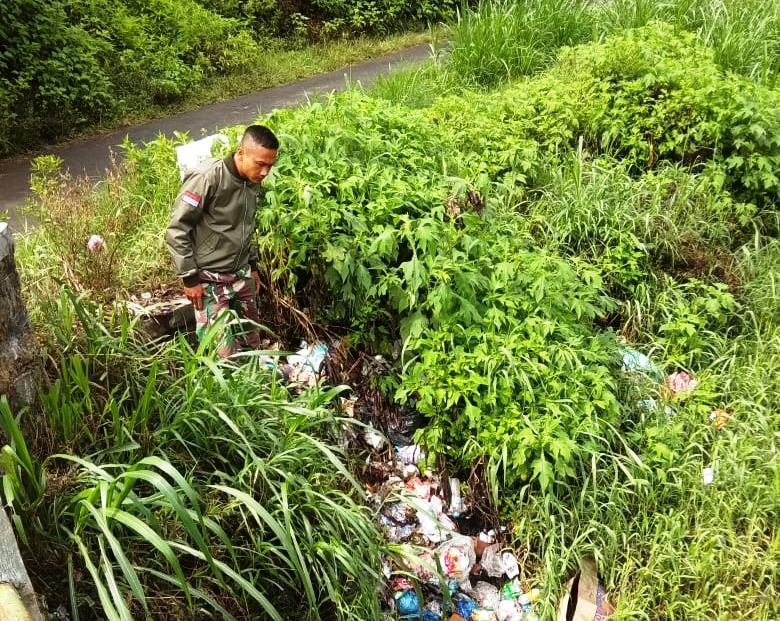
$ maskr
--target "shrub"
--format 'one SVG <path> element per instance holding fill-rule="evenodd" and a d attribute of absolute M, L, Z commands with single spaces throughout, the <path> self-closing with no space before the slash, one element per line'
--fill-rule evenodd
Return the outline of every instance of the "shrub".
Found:
<path fill-rule="evenodd" d="M 4 4 L 3 26 L 0 31 L 0 108 L 8 112 L 0 129 L 0 153 L 7 153 L 18 149 L 17 141 L 23 144 L 32 136 L 49 138 L 60 133 L 66 124 L 80 122 L 82 118 L 111 109 L 113 99 L 110 78 L 100 60 L 107 47 L 78 25 L 68 20 L 63 1 L 45 2 L 38 0 L 11 0 Z"/>

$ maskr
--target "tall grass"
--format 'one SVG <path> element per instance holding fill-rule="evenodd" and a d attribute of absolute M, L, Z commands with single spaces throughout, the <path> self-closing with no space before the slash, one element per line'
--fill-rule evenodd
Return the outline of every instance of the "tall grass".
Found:
<path fill-rule="evenodd" d="M 780 427 L 777 412 L 777 378 L 765 372 L 780 365 L 780 334 L 776 329 L 759 335 L 742 337 L 725 344 L 718 357 L 700 376 L 706 389 L 681 402 L 672 402 L 673 418 L 663 422 L 635 411 L 632 424 L 619 431 L 625 450 L 596 452 L 581 467 L 577 481 L 566 498 L 539 498 L 529 493 L 513 512 L 518 547 L 529 551 L 532 563 L 548 581 L 546 613 L 550 613 L 559 592 L 548 586 L 567 576 L 582 556 L 596 556 L 604 581 L 618 599 L 617 619 L 775 619 L 780 612 L 777 589 L 780 545 L 776 528 Z M 719 432 L 707 418 L 713 404 L 730 409 L 734 418 Z M 713 467 L 715 479 L 711 485 L 703 484 L 702 468 Z"/>
<path fill-rule="evenodd" d="M 605 34 L 624 29 L 644 26 L 655 20 L 669 22 L 682 29 L 694 32 L 704 44 L 713 49 L 717 63 L 725 69 L 746 75 L 768 84 L 775 85 L 780 65 L 780 9 L 776 3 L 770 0 L 749 0 L 745 2 L 733 2 L 726 0 L 672 0 L 668 2 L 654 2 L 650 0 L 613 0 L 593 5 L 594 20 L 598 25 L 598 31 Z"/>
<path fill-rule="evenodd" d="M 214 361 L 209 352 L 216 328 L 195 351 L 182 339 L 154 346 L 138 340 L 126 315 L 105 316 L 74 295 L 63 295 L 62 304 L 72 309 L 61 317 L 78 325 L 56 326 L 58 338 L 71 338 L 58 365 L 61 373 L 41 401 L 51 442 L 61 452 L 46 459 L 42 472 L 30 454 L 20 429 L 31 429 L 29 413 L 15 421 L 5 402 L 0 403 L 3 429 L 14 440 L 3 452 L 5 498 L 14 507 L 14 517 L 31 549 L 51 554 L 53 548 L 36 543 L 43 538 L 56 541 L 55 553 L 69 568 L 73 619 L 99 618 L 89 602 L 98 601 L 105 619 L 129 619 L 138 614 L 190 619 L 199 610 L 209 610 L 223 618 L 318 618 L 321 613 L 339 619 L 375 618 L 378 614 L 375 594 L 379 559 L 376 530 L 362 496 L 362 486 L 351 475 L 337 441 L 343 424 L 328 406 L 343 389 L 337 387 L 292 398 L 276 381 L 275 374 L 256 361 L 259 351 L 248 361 Z"/>
<path fill-rule="evenodd" d="M 746 75 L 769 85 L 775 85 L 780 69 L 780 8 L 772 0 L 750 0 L 746 2 L 731 2 L 724 0 L 671 0 L 664 2 L 649 0 L 613 0 L 591 3 L 574 0 L 546 0 L 511 2 L 500 0 L 485 0 L 472 7 L 464 7 L 449 27 L 453 41 L 446 67 L 449 83 L 472 87 L 490 87 L 541 71 L 555 60 L 561 46 L 599 40 L 609 34 L 650 25 L 654 21 L 668 22 L 679 29 L 694 32 L 704 44 L 713 49 L 717 63 L 725 69 Z"/>
<path fill-rule="evenodd" d="M 541 70 L 553 62 L 560 46 L 573 45 L 586 41 L 591 35 L 592 23 L 586 4 L 575 0 L 555 0 L 510 2 L 505 0 L 485 0 L 473 8 L 464 8 L 451 26 L 454 39 L 444 68 L 451 81 L 475 87 L 492 87 Z"/>

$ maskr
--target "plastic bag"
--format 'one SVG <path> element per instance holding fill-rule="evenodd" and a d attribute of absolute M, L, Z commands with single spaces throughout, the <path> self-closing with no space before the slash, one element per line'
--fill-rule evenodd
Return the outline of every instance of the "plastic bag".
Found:
<path fill-rule="evenodd" d="M 449 578 L 453 578 L 459 581 L 468 579 L 471 569 L 476 561 L 476 555 L 472 539 L 463 535 L 455 534 L 452 538 L 439 545 L 435 550 L 440 562 L 445 576 Z"/>
<path fill-rule="evenodd" d="M 500 593 L 498 588 L 494 585 L 484 581 L 478 581 L 473 588 L 472 595 L 475 600 L 481 608 L 493 610 L 497 607 L 500 599 Z"/>
<path fill-rule="evenodd" d="M 489 577 L 501 577 L 505 571 L 503 562 L 501 557 L 499 554 L 499 545 L 495 543 L 485 547 L 482 552 L 482 557 L 480 563 L 480 565 Z"/>
<path fill-rule="evenodd" d="M 674 398 L 679 393 L 685 393 L 695 388 L 698 383 L 691 375 L 683 371 L 678 371 L 666 377 L 664 383 L 668 391 L 670 398 Z"/>
<path fill-rule="evenodd" d="M 400 616 L 416 614 L 420 613 L 420 604 L 416 592 L 413 590 L 396 591 L 396 606 Z"/>
<path fill-rule="evenodd" d="M 387 434 L 391 442 L 395 445 L 408 445 L 413 444 L 415 431 L 425 425 L 426 421 L 425 417 L 414 408 L 405 405 L 400 407 L 400 413 L 399 420 L 388 427 Z"/>
<path fill-rule="evenodd" d="M 623 371 L 641 372 L 658 381 L 662 380 L 663 373 L 653 361 L 647 356 L 641 352 L 633 348 L 625 347 L 620 350 Z"/>

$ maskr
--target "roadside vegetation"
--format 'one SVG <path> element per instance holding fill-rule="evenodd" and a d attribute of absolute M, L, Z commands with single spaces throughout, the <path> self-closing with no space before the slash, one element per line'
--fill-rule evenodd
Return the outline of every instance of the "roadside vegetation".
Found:
<path fill-rule="evenodd" d="M 43 145 L 80 135 L 178 112 L 327 71 L 430 39 L 426 29 L 454 16 L 455 2 L 372 0 L 360 3 L 340 0 L 301 1 L 170 0 L 148 3 L 120 0 L 10 0 L 4 4 L 0 41 L 0 158 L 29 152 Z"/>
<path fill-rule="evenodd" d="M 379 353 L 395 363 L 372 385 L 391 404 L 411 405 L 427 419 L 415 438 L 427 447 L 427 463 L 459 475 L 473 504 L 486 515 L 497 514 L 522 562 L 522 582 L 542 589 L 541 617 L 552 619 L 562 584 L 586 555 L 595 558 L 619 619 L 770 620 L 780 618 L 780 536 L 776 527 L 780 493 L 780 215 L 780 89 L 780 13 L 772 1 L 539 2 L 485 2 L 452 21 L 450 52 L 382 79 L 368 92 L 356 87 L 323 101 L 262 117 L 284 144 L 257 219 L 268 327 L 289 344 L 299 338 L 340 338 L 349 364 Z M 363 499 L 364 454 L 343 440 L 359 423 L 340 414 L 341 378 L 296 395 L 259 361 L 215 362 L 206 343 L 194 348 L 182 335 L 167 343 L 144 343 L 117 301 L 172 285 L 161 233 L 178 183 L 173 141 L 161 139 L 143 147 L 127 145 L 124 163 L 97 185 L 61 176 L 55 159 L 38 159 L 33 179 L 39 228 L 18 241 L 17 260 L 51 373 L 39 407 L 15 412 L 0 405 L 5 434 L 3 493 L 42 590 L 70 601 L 73 618 L 244 618 L 379 619 L 380 554 L 414 555 L 414 549 L 384 542 Z M 696 386 L 677 391 L 663 379 L 676 372 L 691 374 Z M 93 232 L 105 237 L 105 252 L 90 255 L 83 244 Z M 62 584 L 48 565 L 69 568 Z M 234 144 L 242 128 L 225 129 Z"/>

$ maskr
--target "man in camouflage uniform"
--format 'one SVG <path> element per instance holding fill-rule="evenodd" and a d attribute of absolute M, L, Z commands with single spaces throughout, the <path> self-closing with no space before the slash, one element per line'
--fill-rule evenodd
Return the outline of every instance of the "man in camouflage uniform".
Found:
<path fill-rule="evenodd" d="M 209 159 L 187 172 L 174 204 L 166 233 L 166 241 L 177 275 L 182 278 L 185 294 L 196 310 L 196 331 L 199 339 L 203 338 L 206 327 L 222 320 L 231 327 L 221 331 L 217 345 L 217 354 L 224 358 L 238 351 L 258 348 L 260 343 L 256 297 L 261 282 L 257 269 L 258 253 L 252 241 L 255 225 L 255 217 L 260 186 L 276 161 L 279 143 L 272 131 L 262 125 L 252 125 L 247 128 L 236 151 L 224 158 Z"/>

